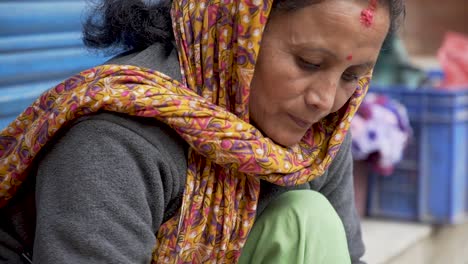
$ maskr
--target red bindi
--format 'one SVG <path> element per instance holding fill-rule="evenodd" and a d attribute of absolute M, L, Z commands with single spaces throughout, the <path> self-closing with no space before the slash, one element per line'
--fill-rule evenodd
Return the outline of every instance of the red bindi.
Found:
<path fill-rule="evenodd" d="M 374 18 L 374 11 L 369 9 L 366 9 L 361 12 L 361 22 L 364 26 L 368 27 L 372 26 Z"/>
<path fill-rule="evenodd" d="M 346 59 L 346 60 L 351 61 L 353 58 L 353 54 L 352 56 L 351 54 L 347 56 Z"/>
<path fill-rule="evenodd" d="M 375 11 L 377 8 L 377 0 L 370 0 L 369 6 L 361 12 L 361 16 L 360 18 L 361 22 L 364 26 L 368 27 L 372 26 L 372 25 L 374 21 L 374 15 Z"/>

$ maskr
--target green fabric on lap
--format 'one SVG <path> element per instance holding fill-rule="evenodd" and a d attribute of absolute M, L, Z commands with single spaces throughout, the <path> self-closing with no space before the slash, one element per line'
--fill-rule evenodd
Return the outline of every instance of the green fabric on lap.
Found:
<path fill-rule="evenodd" d="M 240 259 L 241 264 L 281 263 L 334 264 L 346 264 L 351 263 L 344 228 L 342 222 L 330 203 L 322 194 L 309 190 L 299 190 L 286 192 L 273 201 L 257 219 L 250 233 Z"/>

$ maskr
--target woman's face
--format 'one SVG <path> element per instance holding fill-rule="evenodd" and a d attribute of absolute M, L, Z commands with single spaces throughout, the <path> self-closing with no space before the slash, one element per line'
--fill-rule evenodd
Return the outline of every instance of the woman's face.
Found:
<path fill-rule="evenodd" d="M 327 115 L 341 109 L 354 92 L 358 84 L 358 79 L 366 74 L 374 65 L 389 27 L 389 17 L 387 8 L 379 6 L 375 12 L 373 24 L 368 27 L 361 22 L 361 12 L 367 8 L 365 1 L 329 0 L 290 12 L 272 12 L 262 42 L 251 87 L 250 102 L 250 117 L 253 124 L 279 145 L 290 146 L 298 143 L 312 125 Z"/>

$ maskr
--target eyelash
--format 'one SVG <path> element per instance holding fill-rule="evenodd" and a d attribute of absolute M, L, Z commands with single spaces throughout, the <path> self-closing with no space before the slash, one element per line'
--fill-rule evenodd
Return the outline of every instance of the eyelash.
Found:
<path fill-rule="evenodd" d="M 317 70 L 321 68 L 321 65 L 308 62 L 305 60 L 301 58 L 298 58 L 298 63 L 301 68 L 308 70 L 313 70 L 311 71 Z M 342 79 L 346 82 L 357 82 L 360 78 L 357 74 L 349 73 L 345 73 L 342 75 Z"/>
<path fill-rule="evenodd" d="M 297 60 L 298 65 L 304 69 L 309 70 L 317 70 L 321 68 L 321 66 L 322 65 L 318 64 L 311 63 L 299 57 Z"/>
<path fill-rule="evenodd" d="M 342 75 L 342 79 L 346 82 L 356 82 L 361 78 L 358 75 L 350 73 L 345 73 Z"/>

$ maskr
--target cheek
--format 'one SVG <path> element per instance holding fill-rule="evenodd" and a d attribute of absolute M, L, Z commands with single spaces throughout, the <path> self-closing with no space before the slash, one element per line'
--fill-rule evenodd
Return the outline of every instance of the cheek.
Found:
<path fill-rule="evenodd" d="M 332 112 L 335 112 L 341 109 L 348 101 L 351 97 L 353 93 L 354 92 L 344 91 L 337 93 L 334 105 L 332 109 Z"/>
<path fill-rule="evenodd" d="M 265 100 L 274 100 L 275 102 L 279 102 L 289 97 L 288 95 L 294 93 L 294 83 L 298 78 L 297 67 L 293 58 L 290 53 L 284 51 L 276 45 L 271 45 L 264 48 L 260 54 L 255 70 L 253 83 L 256 88 L 262 90 L 255 93 L 260 94 L 268 98 Z"/>
<path fill-rule="evenodd" d="M 289 80 L 291 79 L 287 72 L 283 70 L 279 69 L 275 66 L 271 66 L 267 68 L 264 67 L 260 68 L 258 72 L 256 72 L 252 84 L 250 97 L 251 104 L 255 103 L 264 104 L 268 105 L 268 108 L 274 108 L 278 105 L 282 105 L 282 102 L 288 101 L 289 98 L 293 97 L 294 91 L 294 82 Z"/>

